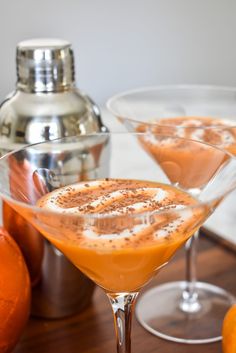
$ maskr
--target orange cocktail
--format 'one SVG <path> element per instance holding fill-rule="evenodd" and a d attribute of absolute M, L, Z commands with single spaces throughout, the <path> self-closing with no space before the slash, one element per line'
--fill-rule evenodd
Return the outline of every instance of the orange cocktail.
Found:
<path fill-rule="evenodd" d="M 109 99 L 107 103 L 108 110 L 131 132 L 146 133 L 138 138 L 139 143 L 157 164 L 156 179 L 164 176 L 167 181 L 186 190 L 196 196 L 201 194 L 205 187 L 209 187 L 208 182 L 215 178 L 219 170 L 214 165 L 213 161 L 216 156 L 211 149 L 201 144 L 197 144 L 182 140 L 187 138 L 196 141 L 205 142 L 223 149 L 236 155 L 236 88 L 199 85 L 168 85 L 164 86 L 143 87 L 119 93 Z M 196 278 L 195 260 L 196 256 L 195 237 L 186 245 L 186 274 L 185 281 L 175 281 L 158 286 L 154 289 L 146 292 L 138 303 L 137 314 L 138 319 L 145 329 L 158 336 L 175 342 L 188 343 L 210 343 L 221 339 L 221 332 L 222 320 L 231 303 L 231 295 L 219 287 L 198 282 Z M 225 158 L 226 163 L 230 157 L 226 153 Z M 157 167 L 161 167 L 163 174 L 159 171 Z M 157 306 L 159 302 L 162 309 Z M 223 169 L 224 160 L 221 165 Z M 209 324 L 214 321 L 214 325 Z M 154 176 L 151 180 L 155 180 Z"/>
<path fill-rule="evenodd" d="M 171 118 L 160 119 L 149 123 L 141 123 L 137 128 L 137 132 L 151 131 L 150 135 L 141 136 L 140 141 L 147 152 L 157 161 L 172 183 L 177 183 L 186 189 L 195 188 L 200 188 L 205 185 L 216 171 L 213 155 L 215 151 L 210 149 L 203 145 L 192 144 L 184 139 L 199 140 L 223 148 L 233 154 L 236 154 L 236 129 L 227 121 L 209 117 L 175 117 Z M 160 135 L 170 136 L 170 138 L 159 138 Z M 192 161 L 194 158 L 194 168 Z M 174 137 L 178 137 L 176 140 Z"/>
<path fill-rule="evenodd" d="M 40 221 L 50 227 L 50 223 L 54 227 L 60 227 L 59 236 L 45 230 L 46 226 L 41 229 L 42 233 L 55 245 L 81 270 L 95 282 L 109 292 L 134 292 L 141 288 L 170 258 L 176 250 L 193 232 L 206 216 L 206 209 L 198 208 L 181 212 L 186 206 L 193 206 L 197 201 L 188 194 L 169 185 L 144 181 L 107 179 L 76 184 L 59 189 L 41 198 L 36 204 L 44 210 L 60 212 L 62 217 L 48 219 L 42 214 Z M 86 220 L 78 220 L 79 215 L 91 215 L 100 214 L 103 218 L 95 218 L 93 223 L 87 224 Z M 140 218 L 139 213 L 154 214 L 149 222 L 145 221 L 145 215 Z M 70 215 L 73 219 L 69 223 L 65 223 L 63 217 Z M 163 210 L 163 214 L 155 215 L 155 211 Z"/>

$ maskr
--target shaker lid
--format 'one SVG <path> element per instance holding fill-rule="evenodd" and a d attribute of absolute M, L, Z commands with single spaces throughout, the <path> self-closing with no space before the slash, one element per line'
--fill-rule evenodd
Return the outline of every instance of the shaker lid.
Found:
<path fill-rule="evenodd" d="M 23 41 L 19 43 L 18 42 L 16 55 L 17 67 L 17 86 L 18 88 L 28 92 L 56 92 L 63 91 L 74 85 L 74 59 L 71 45 L 68 41 L 60 39 L 55 39 L 47 38 L 43 39 L 37 38 L 39 39 L 32 39 Z"/>

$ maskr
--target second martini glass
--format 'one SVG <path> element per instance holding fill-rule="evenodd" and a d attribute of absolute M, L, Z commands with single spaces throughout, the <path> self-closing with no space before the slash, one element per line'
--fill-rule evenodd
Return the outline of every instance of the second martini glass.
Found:
<path fill-rule="evenodd" d="M 0 195 L 5 201 L 38 229 L 41 233 L 70 259 L 76 266 L 105 291 L 111 304 L 114 317 L 117 347 L 117 353 L 130 353 L 131 349 L 130 338 L 132 309 L 136 298 L 140 290 L 169 260 L 177 250 L 196 230 L 206 219 L 229 192 L 236 188 L 236 160 L 225 152 L 209 145 L 185 139 L 147 133 L 131 134 L 110 134 L 90 135 L 64 139 L 33 145 L 7 155 L 0 159 Z M 171 185 L 163 172 L 159 172 L 157 182 L 157 169 L 150 158 L 136 142 L 137 138 L 143 143 L 157 143 L 164 146 L 170 142 L 176 144 L 182 154 L 197 157 L 189 159 L 188 167 L 179 176 L 179 186 Z M 75 182 L 81 180 L 78 163 L 71 164 L 71 172 L 66 168 L 68 151 L 77 150 L 76 158 L 80 159 L 80 153 L 90 155 L 93 163 L 87 165 L 86 175 L 88 180 L 83 182 Z M 104 149 L 108 136 L 112 146 L 111 157 L 111 173 L 107 176 L 103 156 Z M 203 153 L 211 157 L 206 167 L 199 175 L 198 168 Z M 184 190 L 184 183 L 200 189 L 196 198 Z M 49 169 L 42 168 L 42 161 L 47 157 Z M 97 180 L 97 170 L 104 173 L 104 179 Z M 159 158 L 166 155 L 160 149 Z M 61 162 L 55 164 L 55 157 Z"/>
<path fill-rule="evenodd" d="M 210 143 L 224 148 L 236 155 L 236 89 L 232 88 L 205 86 L 181 85 L 177 86 L 149 87 L 125 92 L 112 97 L 108 102 L 108 109 L 131 131 L 148 131 L 152 134 L 169 134 L 173 136 L 185 137 Z M 198 233 L 186 243 L 186 280 L 168 283 L 154 288 L 143 295 L 138 302 L 136 311 L 139 321 L 147 330 L 156 335 L 172 341 L 193 344 L 214 342 L 221 339 L 221 329 L 224 315 L 235 299 L 232 295 L 221 288 L 204 282 L 196 281 L 196 250 Z M 170 143 L 161 147 L 157 143 L 147 144 L 142 140 L 142 146 L 155 160 L 163 169 L 172 183 L 179 184 L 180 173 L 182 172 L 182 186 L 194 195 L 199 192 L 197 185 L 190 184 L 183 178 L 187 175 L 188 163 L 197 156 L 186 153 L 182 154 L 175 144 Z M 210 155 L 203 153 L 198 168 L 200 174 L 209 162 Z M 162 305 L 157 307 L 155 303 L 156 299 Z"/>

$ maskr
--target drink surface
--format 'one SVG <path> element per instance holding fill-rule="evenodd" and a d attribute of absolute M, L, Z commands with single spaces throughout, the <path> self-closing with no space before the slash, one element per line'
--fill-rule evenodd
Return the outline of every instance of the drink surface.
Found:
<path fill-rule="evenodd" d="M 156 119 L 149 122 L 154 124 L 151 129 L 155 133 L 160 133 L 168 135 L 174 135 L 183 138 L 187 138 L 204 142 L 224 148 L 233 154 L 236 154 L 236 121 L 211 117 L 184 116 L 182 117 L 176 117 Z M 142 131 L 145 130 L 145 123 L 139 125 L 138 131 Z"/>
<path fill-rule="evenodd" d="M 60 249 L 77 267 L 98 284 L 110 292 L 117 292 L 135 291 L 141 287 L 167 262 L 174 253 L 205 219 L 206 211 L 198 207 L 194 208 L 186 207 L 196 205 L 197 201 L 188 194 L 172 186 L 159 183 L 133 180 L 111 179 L 98 180 L 80 183 L 58 189 L 44 196 L 36 204 L 45 211 L 51 211 L 56 212 L 54 217 L 50 212 L 37 215 L 42 233 Z"/>

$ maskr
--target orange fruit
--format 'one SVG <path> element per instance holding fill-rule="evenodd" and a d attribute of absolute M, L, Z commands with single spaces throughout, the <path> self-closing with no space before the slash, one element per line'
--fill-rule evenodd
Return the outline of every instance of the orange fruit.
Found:
<path fill-rule="evenodd" d="M 10 353 L 19 339 L 22 332 L 28 319 L 30 310 L 30 302 L 31 292 L 29 275 L 22 253 L 13 239 L 6 231 L 0 228 L 0 353 Z"/>
<path fill-rule="evenodd" d="M 44 240 L 40 233 L 8 204 L 4 200 L 3 205 L 3 223 L 4 227 L 14 239 L 20 248 L 23 255 L 29 271 L 32 285 L 35 285 L 40 280 L 44 246 Z M 24 159 L 15 158 L 14 156 L 9 156 L 9 180 L 11 195 L 15 200 L 32 203 L 34 203 L 46 192 L 42 183 L 39 178 L 33 178 L 33 173 L 32 166 Z"/>
<path fill-rule="evenodd" d="M 44 240 L 42 236 L 39 232 L 18 213 L 9 205 L 3 201 L 2 211 L 3 219 L 3 225 L 4 227 L 14 239 L 19 247 L 24 257 L 30 276 L 32 286 L 36 285 L 40 279 L 41 273 L 42 264 L 44 247 Z"/>
<path fill-rule="evenodd" d="M 222 332 L 223 340 L 222 339 L 223 351 L 225 353 L 236 353 L 236 305 L 235 303 L 229 310 L 226 314 L 226 315 L 223 322 L 223 328 Z"/>

